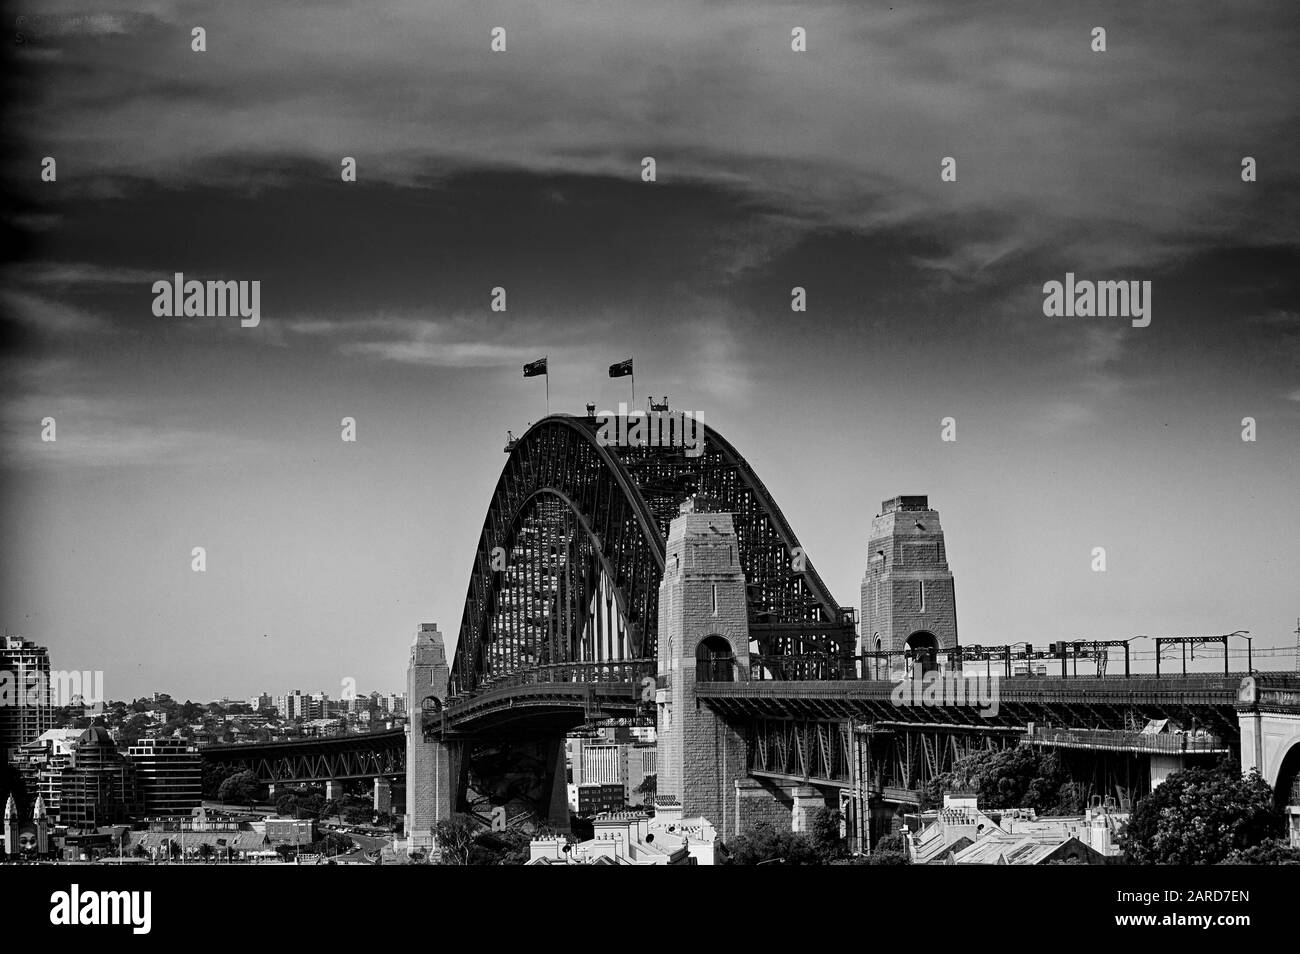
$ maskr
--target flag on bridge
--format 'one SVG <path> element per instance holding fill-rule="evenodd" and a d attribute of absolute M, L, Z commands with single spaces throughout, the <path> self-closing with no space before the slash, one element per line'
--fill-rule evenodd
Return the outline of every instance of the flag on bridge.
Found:
<path fill-rule="evenodd" d="M 632 375 L 633 373 L 633 359 L 629 358 L 621 362 L 614 364 L 609 367 L 609 377 L 613 378 Z"/>
<path fill-rule="evenodd" d="M 542 375 L 548 375 L 548 358 L 544 357 L 525 364 L 523 368 L 523 376 L 528 377 Z"/>

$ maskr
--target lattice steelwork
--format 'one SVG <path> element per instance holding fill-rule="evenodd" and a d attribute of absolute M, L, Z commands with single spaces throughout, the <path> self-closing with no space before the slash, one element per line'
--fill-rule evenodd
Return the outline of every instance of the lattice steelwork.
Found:
<path fill-rule="evenodd" d="M 384 732 L 274 743 L 205 746 L 200 751 L 205 762 L 254 772 L 261 783 L 303 782 L 361 778 L 405 776 L 405 733 L 401 729 Z"/>
<path fill-rule="evenodd" d="M 785 779 L 846 784 L 851 781 L 853 749 L 852 731 L 850 721 L 778 719 L 758 719 L 751 726 L 749 771 L 753 774 L 778 776 Z"/>
<path fill-rule="evenodd" d="M 799 544 L 773 500 L 743 458 L 717 432 L 707 430 L 703 454 L 690 458 L 682 448 L 602 446 L 597 443 L 597 419 L 555 415 L 536 423 L 514 444 L 490 504 L 474 559 L 451 677 L 451 694 L 474 693 L 504 675 L 536 666 L 589 661 L 651 659 L 656 655 L 658 590 L 663 571 L 666 533 L 682 502 L 693 494 L 705 495 L 733 516 L 749 591 L 751 633 L 765 653 L 793 653 L 811 649 L 851 653 L 853 627 L 810 565 L 796 572 L 792 552 Z"/>
<path fill-rule="evenodd" d="M 1018 744 L 1021 733 L 991 728 L 983 732 L 974 727 L 957 726 L 902 724 L 887 726 L 878 724 L 865 730 L 864 735 L 870 742 L 866 750 L 868 756 L 864 771 L 866 788 L 874 792 L 889 790 L 918 792 L 940 775 L 952 770 L 956 762 L 979 751 L 998 750 Z"/>

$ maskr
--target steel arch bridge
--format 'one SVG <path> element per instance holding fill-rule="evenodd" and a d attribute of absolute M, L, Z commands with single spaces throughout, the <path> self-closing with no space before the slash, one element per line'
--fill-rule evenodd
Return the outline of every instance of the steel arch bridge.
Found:
<path fill-rule="evenodd" d="M 552 415 L 538 422 L 508 447 L 509 457 L 491 499 L 474 557 L 450 678 L 448 705 L 452 707 L 523 672 L 569 665 L 652 661 L 656 658 L 658 598 L 669 526 L 687 497 L 706 497 L 712 510 L 732 513 L 739 540 L 739 557 L 748 582 L 750 633 L 764 656 L 818 653 L 848 658 L 855 640 L 853 610 L 839 607 L 805 556 L 781 511 L 747 461 L 716 430 L 704 429 L 703 451 L 691 457 L 683 447 L 629 446 L 603 442 L 598 418 Z"/>

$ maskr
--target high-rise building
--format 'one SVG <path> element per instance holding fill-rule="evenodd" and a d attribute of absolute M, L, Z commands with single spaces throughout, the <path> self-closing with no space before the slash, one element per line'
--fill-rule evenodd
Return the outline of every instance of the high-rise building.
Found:
<path fill-rule="evenodd" d="M 84 730 L 73 749 L 70 766 L 62 771 L 59 822 L 74 828 L 90 828 L 123 822 L 139 810 L 136 768 L 124 757 L 103 727 L 95 726 Z"/>
<path fill-rule="evenodd" d="M 882 502 L 881 513 L 873 519 L 869 538 L 867 567 L 861 589 L 861 615 L 860 652 L 911 650 L 916 659 L 926 658 L 936 663 L 938 651 L 958 646 L 953 575 L 947 564 L 944 536 L 937 511 L 930 507 L 926 496 L 901 496 Z"/>
<path fill-rule="evenodd" d="M 264 691 L 255 696 L 249 697 L 248 704 L 253 711 L 258 712 L 272 707 L 273 703 L 272 697 Z"/>
<path fill-rule="evenodd" d="M 296 720 L 308 718 L 309 698 L 299 690 L 295 689 L 279 697 L 277 703 L 277 708 L 281 719 Z"/>
<path fill-rule="evenodd" d="M 323 691 L 312 692 L 307 698 L 306 707 L 306 719 L 322 719 L 329 716 L 329 695 Z"/>
<path fill-rule="evenodd" d="M 72 752 L 84 730 L 62 728 L 48 729 L 36 739 L 25 744 L 21 749 L 16 765 L 23 777 L 28 793 L 38 793 L 52 816 L 57 817 L 60 809 L 63 770 L 71 764 Z"/>
<path fill-rule="evenodd" d="M 50 667 L 48 650 L 18 636 L 6 635 L 0 638 L 0 753 L 8 760 L 15 758 L 19 747 L 34 740 L 52 726 L 52 711 L 50 693 Z"/>
<path fill-rule="evenodd" d="M 198 748 L 186 739 L 174 738 L 142 739 L 128 749 L 127 754 L 136 769 L 142 812 L 147 815 L 189 815 L 200 804 L 202 797 L 202 763 Z"/>
<path fill-rule="evenodd" d="M 581 777 L 576 780 L 579 785 L 587 785 L 598 784 L 602 785 L 623 784 L 625 780 L 624 747 L 618 744 L 587 744 L 582 746 Z"/>

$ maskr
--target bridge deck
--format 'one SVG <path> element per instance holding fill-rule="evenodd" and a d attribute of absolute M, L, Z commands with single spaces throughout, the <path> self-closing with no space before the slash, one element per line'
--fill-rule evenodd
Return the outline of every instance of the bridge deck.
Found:
<path fill-rule="evenodd" d="M 852 719 L 869 723 L 886 722 L 940 723 L 976 726 L 1023 726 L 1046 723 L 1109 730 L 1131 729 L 1133 719 L 1174 718 L 1188 728 L 1200 727 L 1225 736 L 1234 731 L 1243 673 L 1225 675 L 1100 677 L 1019 676 L 999 679 L 987 700 L 996 704 L 978 705 L 972 697 L 963 704 L 928 705 L 895 703 L 897 682 L 853 679 L 796 681 L 758 680 L 696 683 L 696 695 L 716 711 L 738 718 Z M 1285 689 L 1300 689 L 1300 673 L 1254 673 L 1260 684 Z"/>

